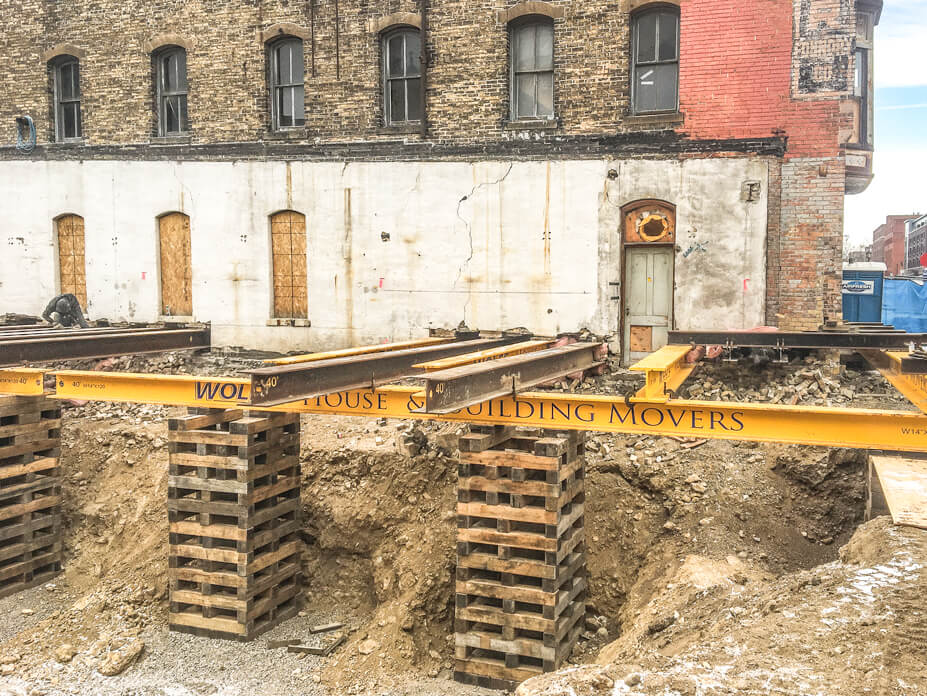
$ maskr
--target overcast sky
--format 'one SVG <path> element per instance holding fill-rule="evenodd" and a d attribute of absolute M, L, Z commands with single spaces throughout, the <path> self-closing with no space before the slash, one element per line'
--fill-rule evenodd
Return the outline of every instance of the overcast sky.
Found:
<path fill-rule="evenodd" d="M 875 59 L 875 179 L 864 193 L 846 198 L 845 228 L 853 244 L 871 243 L 871 232 L 890 214 L 927 213 L 927 0 L 886 0 L 881 20 L 876 30 Z"/>

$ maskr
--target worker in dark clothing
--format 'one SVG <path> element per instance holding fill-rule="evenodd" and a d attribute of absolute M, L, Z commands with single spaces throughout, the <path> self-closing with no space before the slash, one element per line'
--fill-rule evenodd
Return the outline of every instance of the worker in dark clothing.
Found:
<path fill-rule="evenodd" d="M 85 319 L 79 302 L 75 295 L 71 293 L 66 293 L 55 297 L 50 301 L 42 315 L 43 319 L 55 325 L 59 325 L 63 327 L 71 327 L 76 324 L 82 328 L 89 328 L 89 325 Z"/>

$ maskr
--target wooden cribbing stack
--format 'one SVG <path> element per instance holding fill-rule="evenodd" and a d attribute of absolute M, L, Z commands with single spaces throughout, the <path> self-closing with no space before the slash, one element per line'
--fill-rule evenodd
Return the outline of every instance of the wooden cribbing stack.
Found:
<path fill-rule="evenodd" d="M 301 577 L 299 426 L 299 414 L 249 412 L 233 409 L 189 409 L 189 415 L 169 420 L 170 473 L 168 482 L 170 603 L 169 628 L 201 636 L 248 641 L 296 614 Z"/>
<path fill-rule="evenodd" d="M 61 412 L 58 406 L 43 396 L 0 396 L 0 598 L 45 582 L 60 572 L 62 551 L 60 501 L 60 474 L 59 467 Z"/>
<path fill-rule="evenodd" d="M 456 654 L 455 679 L 460 682 L 498 689 L 513 689 L 527 678 L 562 667 L 583 629 L 585 589 L 584 506 L 584 434 L 579 432 L 521 431 L 502 426 L 480 427 L 460 438 L 455 634 Z"/>

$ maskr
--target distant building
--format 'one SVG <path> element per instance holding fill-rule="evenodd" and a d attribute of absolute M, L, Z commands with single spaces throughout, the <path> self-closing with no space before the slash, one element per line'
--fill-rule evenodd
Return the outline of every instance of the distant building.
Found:
<path fill-rule="evenodd" d="M 859 248 L 848 251 L 846 261 L 848 263 L 864 263 L 872 261 L 872 244 Z"/>
<path fill-rule="evenodd" d="M 905 224 L 907 220 L 916 217 L 916 213 L 909 215 L 888 215 L 884 224 L 880 225 L 873 233 L 872 248 L 872 262 L 885 262 L 888 275 L 900 275 L 906 265 L 905 261 L 906 253 L 906 231 Z"/>
<path fill-rule="evenodd" d="M 919 270 L 922 266 L 920 259 L 927 251 L 927 214 L 907 220 L 905 224 L 906 254 L 905 269 Z"/>

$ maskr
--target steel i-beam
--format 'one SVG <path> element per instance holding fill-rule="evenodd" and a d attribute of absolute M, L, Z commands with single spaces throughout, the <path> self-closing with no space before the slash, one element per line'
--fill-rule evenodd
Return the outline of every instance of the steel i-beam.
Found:
<path fill-rule="evenodd" d="M 425 402 L 424 411 L 431 414 L 449 413 L 502 396 L 518 394 L 538 385 L 601 365 L 607 353 L 607 347 L 603 344 L 589 343 L 575 343 L 549 349 L 426 373 Z"/>
<path fill-rule="evenodd" d="M 208 327 L 193 328 L 127 331 L 117 333 L 85 334 L 78 330 L 69 335 L 58 335 L 6 340 L 0 337 L 0 366 L 85 358 L 98 358 L 143 353 L 204 348 L 210 347 L 210 331 Z"/>
<path fill-rule="evenodd" d="M 494 339 L 481 339 L 310 362 L 290 365 L 261 368 L 250 372 L 250 404 L 256 406 L 269 406 L 348 390 L 374 387 L 421 373 L 415 364 L 513 343 L 521 339 L 517 336 Z"/>
<path fill-rule="evenodd" d="M 927 342 L 927 334 L 913 334 L 898 332 L 851 333 L 845 332 L 778 332 L 708 331 L 670 331 L 668 338 L 669 344 L 680 345 L 718 345 L 738 347 L 793 348 L 874 349 L 894 349 L 905 348 L 912 342 L 918 344 Z"/>

